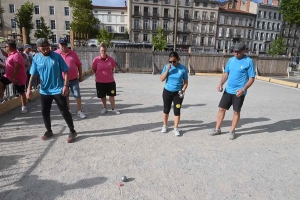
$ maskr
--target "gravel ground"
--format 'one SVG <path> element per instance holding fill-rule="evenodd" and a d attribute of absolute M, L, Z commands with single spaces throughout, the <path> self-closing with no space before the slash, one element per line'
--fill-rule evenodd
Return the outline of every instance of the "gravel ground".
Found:
<path fill-rule="evenodd" d="M 81 85 L 83 108 L 87 115 L 87 119 L 82 120 L 73 114 L 78 137 L 75 143 L 67 144 L 68 129 L 55 104 L 52 109 L 52 122 L 55 135 L 51 140 L 43 141 L 39 138 L 45 131 L 41 115 L 39 98 L 29 103 L 29 113 L 21 116 L 19 108 L 0 116 L 0 200 L 43 200 L 66 199 L 70 200 L 129 199 L 168 199 L 172 200 L 195 199 L 228 199 L 232 200 L 251 199 L 293 200 L 300 199 L 300 141 L 299 98 L 300 90 L 264 82 L 256 81 L 249 91 L 244 103 L 236 139 L 232 141 L 227 138 L 232 116 L 232 108 L 226 115 L 222 130 L 224 134 L 212 137 L 207 134 L 215 125 L 219 101 L 222 94 L 215 91 L 221 77 L 210 77 L 190 76 L 188 89 L 183 104 L 180 127 L 183 133 L 183 137 L 175 137 L 172 132 L 173 124 L 173 112 L 170 116 L 169 132 L 165 134 L 161 133 L 162 93 L 163 86 L 158 75 L 134 74 L 116 74 L 117 90 L 116 104 L 122 115 L 113 115 L 110 111 L 104 115 L 100 114 L 101 107 L 99 99 L 96 98 L 94 79 L 91 75 Z M 124 174 L 130 179 L 121 187 L 117 186 Z M 75 102 L 72 98 L 72 109 L 75 113 Z"/>

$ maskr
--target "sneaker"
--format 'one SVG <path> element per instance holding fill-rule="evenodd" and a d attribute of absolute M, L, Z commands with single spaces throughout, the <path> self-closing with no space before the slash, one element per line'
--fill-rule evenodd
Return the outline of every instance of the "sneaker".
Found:
<path fill-rule="evenodd" d="M 27 109 L 26 106 L 22 106 L 22 111 L 21 109 L 22 114 L 23 114 L 27 113 Z"/>
<path fill-rule="evenodd" d="M 82 111 L 78 111 L 78 116 L 82 119 L 86 118 L 86 116 Z"/>
<path fill-rule="evenodd" d="M 208 135 L 211 135 L 212 136 L 221 134 L 221 129 L 213 129 L 213 131 Z"/>
<path fill-rule="evenodd" d="M 175 133 L 175 136 L 181 136 L 181 134 L 178 128 L 174 128 L 173 133 Z"/>
<path fill-rule="evenodd" d="M 120 113 L 117 109 L 113 109 L 112 112 L 117 115 L 121 114 Z"/>
<path fill-rule="evenodd" d="M 53 136 L 53 132 L 52 131 L 50 132 L 46 131 L 45 133 L 41 138 L 42 140 L 46 140 Z"/>
<path fill-rule="evenodd" d="M 67 140 L 68 143 L 70 143 L 74 142 L 77 135 L 77 132 L 74 130 L 71 134 L 70 132 Z"/>
<path fill-rule="evenodd" d="M 161 132 L 164 133 L 166 133 L 168 128 L 166 125 L 163 125 Z"/>
<path fill-rule="evenodd" d="M 106 107 L 105 109 L 104 107 L 101 111 L 101 114 L 105 114 L 107 111 Z"/>
<path fill-rule="evenodd" d="M 229 131 L 229 139 L 231 140 L 235 139 L 235 130 L 231 131 Z"/>

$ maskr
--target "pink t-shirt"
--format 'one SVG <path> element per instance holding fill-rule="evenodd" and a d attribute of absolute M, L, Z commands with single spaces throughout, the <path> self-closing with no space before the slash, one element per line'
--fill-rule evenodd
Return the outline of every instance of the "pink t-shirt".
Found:
<path fill-rule="evenodd" d="M 69 80 L 73 80 L 78 78 L 78 67 L 82 65 L 82 64 L 79 59 L 78 55 L 73 51 L 69 49 L 67 54 L 63 54 L 59 49 L 54 52 L 60 54 L 66 63 L 69 68 Z M 64 73 L 63 74 L 64 76 Z"/>
<path fill-rule="evenodd" d="M 18 73 L 15 78 L 18 82 L 19 85 L 25 85 L 26 83 L 26 75 L 24 59 L 20 53 L 16 51 L 13 52 L 8 54 L 8 57 L 6 61 L 6 74 L 4 75 L 9 81 L 13 82 L 14 67 L 14 63 L 18 63 L 19 65 L 19 69 Z"/>
<path fill-rule="evenodd" d="M 96 82 L 105 83 L 115 82 L 114 81 L 114 77 L 113 70 L 116 66 L 116 63 L 113 58 L 109 56 L 104 60 L 99 56 L 93 60 L 92 67 L 95 73 L 95 78 Z"/>

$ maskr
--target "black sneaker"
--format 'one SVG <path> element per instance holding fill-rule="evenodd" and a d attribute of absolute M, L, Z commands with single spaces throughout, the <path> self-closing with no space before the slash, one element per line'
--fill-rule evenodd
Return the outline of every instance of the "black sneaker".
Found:
<path fill-rule="evenodd" d="M 50 132 L 46 131 L 45 133 L 41 138 L 42 140 L 46 140 L 53 136 L 53 132 L 52 131 Z"/>
<path fill-rule="evenodd" d="M 69 143 L 70 143 L 74 142 L 77 135 L 77 133 L 74 129 L 74 131 L 70 133 L 69 134 L 67 141 Z"/>

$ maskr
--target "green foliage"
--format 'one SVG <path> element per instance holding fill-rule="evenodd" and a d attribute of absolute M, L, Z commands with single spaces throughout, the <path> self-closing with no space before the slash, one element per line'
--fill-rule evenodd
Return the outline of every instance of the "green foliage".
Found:
<path fill-rule="evenodd" d="M 164 29 L 159 27 L 157 32 L 159 33 L 157 35 L 152 37 L 152 42 L 155 48 L 155 49 L 160 50 L 160 51 L 165 49 L 167 47 L 167 43 L 166 36 L 164 34 Z"/>
<path fill-rule="evenodd" d="M 127 29 L 126 28 L 125 35 L 125 39 L 129 39 L 129 37 L 130 37 Z"/>
<path fill-rule="evenodd" d="M 50 40 L 51 39 L 52 39 L 53 32 L 51 30 L 49 26 L 47 26 L 43 17 L 41 17 L 40 20 L 41 20 L 41 24 L 39 30 L 38 28 L 34 34 L 34 37 L 38 39 L 39 38 L 46 38 Z"/>
<path fill-rule="evenodd" d="M 0 14 L 4 13 L 5 11 L 3 7 L 0 7 Z"/>
<path fill-rule="evenodd" d="M 30 42 L 30 35 L 31 31 L 34 27 L 34 25 L 32 21 L 34 8 L 34 4 L 31 2 L 27 1 L 20 9 L 18 9 L 16 14 L 15 15 L 15 19 L 19 28 L 20 28 L 20 32 L 22 33 L 22 28 L 24 27 L 26 30 L 26 37 L 29 44 Z"/>
<path fill-rule="evenodd" d="M 270 48 L 267 52 L 268 55 L 275 56 L 284 54 L 286 48 L 284 39 L 279 36 L 278 36 L 276 40 L 273 40 L 271 44 L 270 43 Z"/>
<path fill-rule="evenodd" d="M 102 43 L 102 42 L 106 44 L 106 46 L 110 46 L 112 45 L 111 40 L 114 39 L 114 34 L 108 32 L 106 29 L 102 28 L 101 30 L 100 28 L 99 34 L 97 36 L 98 42 L 101 43 Z"/>
<path fill-rule="evenodd" d="M 93 8 L 92 1 L 90 0 L 69 0 L 69 5 L 72 9 L 72 21 L 70 24 L 71 29 L 79 36 L 86 34 L 89 38 L 95 38 L 98 33 L 97 25 L 99 24 L 99 19 L 95 18 L 92 12 Z M 78 39 L 83 39 L 81 38 L 75 38 Z"/>
<path fill-rule="evenodd" d="M 282 0 L 280 4 L 280 13 L 284 16 L 284 20 L 290 24 L 295 24 L 300 25 L 300 11 L 299 13 L 300 7 L 300 1 L 298 0 Z"/>

